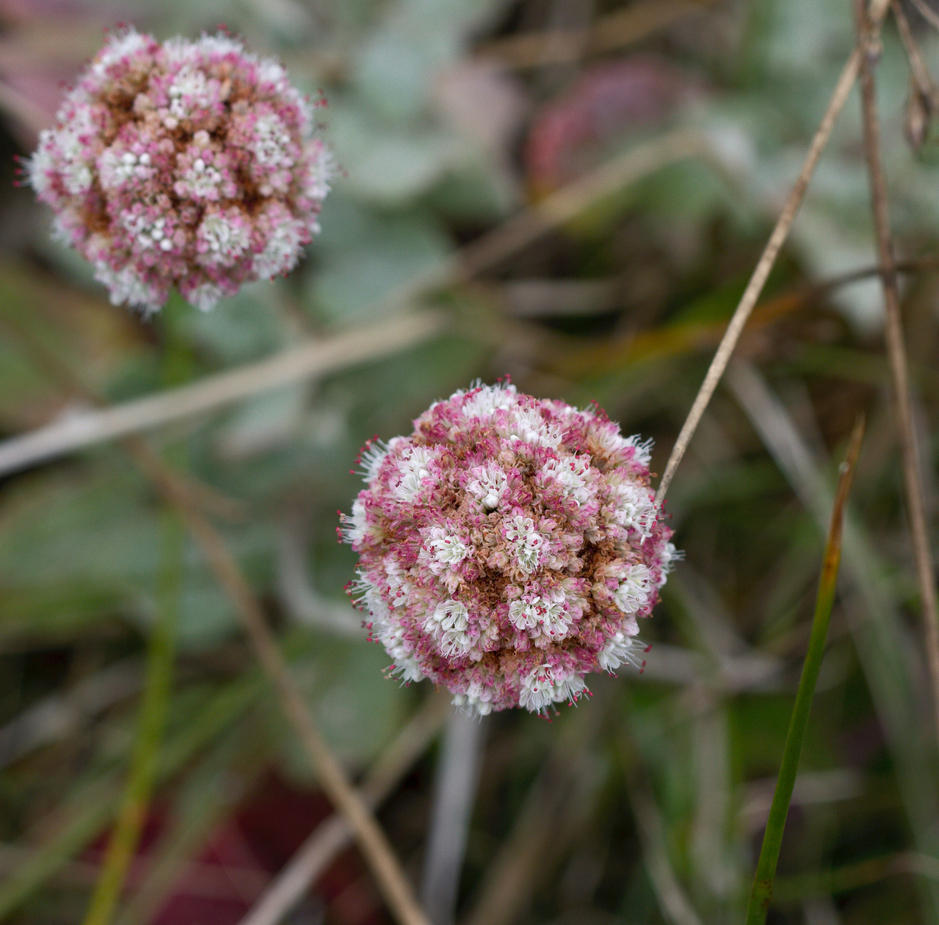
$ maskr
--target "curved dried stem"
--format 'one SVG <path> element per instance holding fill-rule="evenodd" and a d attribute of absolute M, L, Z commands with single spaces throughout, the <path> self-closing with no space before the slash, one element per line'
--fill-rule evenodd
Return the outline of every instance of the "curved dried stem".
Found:
<path fill-rule="evenodd" d="M 347 820 L 389 906 L 398 920 L 406 925 L 427 925 L 428 921 L 421 909 L 388 841 L 362 797 L 354 788 L 322 734 L 298 687 L 270 630 L 259 602 L 218 533 L 198 512 L 183 508 L 181 513 L 205 556 L 214 575 L 234 605 L 263 669 L 273 684 L 286 716 L 296 732 L 326 795 Z"/>

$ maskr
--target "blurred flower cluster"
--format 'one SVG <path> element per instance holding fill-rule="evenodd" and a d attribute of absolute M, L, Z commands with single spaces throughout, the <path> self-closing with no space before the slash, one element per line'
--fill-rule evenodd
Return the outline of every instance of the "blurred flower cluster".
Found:
<path fill-rule="evenodd" d="M 331 176 L 330 154 L 320 139 L 314 137 L 313 106 L 293 87 L 280 63 L 254 56 L 229 35 L 203 35 L 197 42 L 178 38 L 163 43 L 130 29 L 115 33 L 82 74 L 58 111 L 55 128 L 42 132 L 38 149 L 28 163 L 28 177 L 39 198 L 54 208 L 56 233 L 94 264 L 96 278 L 109 288 L 112 300 L 155 312 L 166 300 L 173 285 L 197 308 L 207 309 L 248 282 L 288 272 L 318 229 L 317 216 Z"/>

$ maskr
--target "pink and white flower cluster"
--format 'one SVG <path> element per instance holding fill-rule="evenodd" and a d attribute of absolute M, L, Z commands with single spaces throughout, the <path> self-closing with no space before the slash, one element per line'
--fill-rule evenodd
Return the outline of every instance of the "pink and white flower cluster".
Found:
<path fill-rule="evenodd" d="M 318 229 L 317 216 L 331 176 L 331 156 L 321 140 L 314 137 L 313 107 L 291 84 L 281 64 L 249 54 L 239 41 L 226 35 L 205 35 L 195 42 L 176 37 L 164 43 L 130 29 L 114 35 L 85 70 L 58 110 L 55 127 L 41 132 L 38 149 L 27 163 L 29 181 L 41 200 L 54 208 L 57 235 L 80 251 L 94 266 L 96 278 L 109 288 L 112 301 L 154 311 L 164 304 L 173 285 L 196 307 L 205 310 L 249 281 L 268 279 L 291 270 Z"/>
<path fill-rule="evenodd" d="M 391 670 L 408 682 L 428 678 L 450 690 L 455 704 L 478 714 L 519 706 L 542 714 L 558 702 L 575 702 L 588 691 L 584 676 L 596 670 L 614 671 L 623 663 L 643 665 L 638 620 L 650 615 L 676 553 L 650 485 L 650 442 L 620 435 L 619 428 L 598 409 L 579 410 L 559 401 L 536 399 L 503 383 L 460 391 L 433 406 L 415 421 L 413 435 L 368 443 L 360 457 L 367 486 L 356 498 L 350 515 L 341 515 L 340 537 L 361 556 L 351 594 L 370 613 L 366 625 L 392 658 Z"/>

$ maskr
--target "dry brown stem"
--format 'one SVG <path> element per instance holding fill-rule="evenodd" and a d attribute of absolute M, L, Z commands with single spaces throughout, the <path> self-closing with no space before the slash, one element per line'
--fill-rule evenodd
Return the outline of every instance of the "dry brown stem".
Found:
<path fill-rule="evenodd" d="M 0 474 L 10 473 L 89 445 L 135 433 L 209 411 L 260 392 L 345 368 L 421 342 L 440 330 L 441 322 L 437 314 L 415 313 L 340 333 L 332 337 L 314 340 L 264 359 L 179 387 L 110 407 L 78 412 L 33 431 L 0 443 Z"/>
<path fill-rule="evenodd" d="M 934 28 L 939 29 L 939 15 L 936 11 L 929 7 L 925 0 L 912 0 L 913 4 L 922 17 L 928 21 Z"/>
<path fill-rule="evenodd" d="M 881 276 L 885 310 L 885 338 L 902 460 L 907 510 L 923 613 L 927 658 L 932 685 L 936 730 L 939 736 L 939 609 L 926 520 L 924 495 L 919 463 L 907 358 L 903 332 L 893 246 L 890 228 L 887 184 L 880 152 L 880 133 L 876 99 L 874 65 L 879 46 L 879 30 L 871 20 L 863 0 L 855 0 L 858 29 L 858 42 L 865 156 L 870 187 L 874 227 L 879 265 L 886 271 Z"/>
<path fill-rule="evenodd" d="M 0 443 L 0 475 L 11 473 L 91 445 L 151 429 L 209 411 L 279 386 L 322 375 L 423 342 L 443 330 L 445 320 L 437 313 L 424 311 L 397 315 L 386 321 L 359 326 L 327 338 L 317 339 L 173 390 L 168 390 L 109 407 L 79 412 Z M 406 306 L 435 288 L 474 277 L 577 216 L 590 205 L 674 161 L 690 157 L 713 158 L 713 150 L 701 133 L 677 130 L 637 146 L 535 204 L 452 255 L 448 260 L 420 275 L 381 301 L 384 306 Z"/>
<path fill-rule="evenodd" d="M 215 578 L 234 606 L 262 667 L 272 682 L 283 710 L 298 736 L 326 795 L 347 821 L 394 916 L 405 925 L 429 925 L 391 847 L 362 797 L 353 786 L 322 735 L 295 682 L 269 628 L 261 606 L 219 533 L 192 502 L 192 493 L 141 437 L 125 436 L 121 443 L 143 472 L 179 514 L 202 551 Z M 38 348 L 34 353 L 54 375 L 92 404 L 100 404 L 99 398 L 70 367 Z"/>
<path fill-rule="evenodd" d="M 918 92 L 931 102 L 935 101 L 937 89 L 923 58 L 902 5 L 898 0 L 891 0 L 891 10 L 907 55 L 914 84 Z"/>
<path fill-rule="evenodd" d="M 278 925 L 328 864 L 348 843 L 354 834 L 342 816 L 333 816 L 318 827 L 307 839 L 267 888 L 239 925 Z M 371 808 L 379 805 L 424 752 L 443 724 L 450 711 L 450 704 L 445 697 L 433 695 L 409 722 L 388 749 L 384 751 L 361 785 L 361 794 Z"/>
<path fill-rule="evenodd" d="M 354 788 L 322 735 L 295 682 L 268 626 L 261 606 L 217 531 L 194 509 L 179 506 L 180 513 L 207 558 L 210 568 L 236 609 L 262 667 L 273 684 L 286 714 L 313 766 L 320 784 L 331 802 L 347 820 L 389 906 L 399 921 L 408 925 L 424 925 L 428 923 L 390 845 L 361 796 Z"/>
<path fill-rule="evenodd" d="M 572 220 L 593 203 L 600 201 L 642 178 L 674 162 L 693 157 L 707 158 L 713 156 L 713 148 L 701 132 L 678 129 L 636 146 L 541 200 L 528 209 L 468 245 L 455 256 L 454 279 L 466 279 L 476 276 L 497 262 L 531 244 L 547 232 Z"/>
<path fill-rule="evenodd" d="M 213 515 L 234 520 L 243 514 L 242 505 L 220 493 L 210 486 L 194 478 L 191 474 L 178 472 L 166 464 L 144 439 L 134 434 L 120 437 L 120 443 L 141 469 L 167 495 L 172 495 L 182 504 L 195 505 Z M 29 356 L 42 368 L 50 372 L 72 392 L 96 408 L 104 407 L 101 400 L 70 367 L 57 356 L 44 341 L 25 326 L 9 318 L 2 318 L 2 324 L 18 338 Z"/>
<path fill-rule="evenodd" d="M 676 441 L 666 465 L 657 493 L 657 503 L 663 503 L 669 486 L 706 409 L 724 373 L 746 323 L 759 297 L 791 228 L 819 159 L 828 141 L 836 119 L 844 105 L 858 75 L 860 64 L 860 52 L 855 48 L 843 69 L 805 158 L 799 174 L 788 195 L 775 225 L 722 338 Z M 882 21 L 890 0 L 874 0 L 871 15 L 871 22 L 878 24 Z"/>
<path fill-rule="evenodd" d="M 489 42 L 477 50 L 480 57 L 512 68 L 525 69 L 574 62 L 583 54 L 596 54 L 627 46 L 671 25 L 686 16 L 714 5 L 717 0 L 641 0 L 601 17 L 585 28 L 561 29 L 515 35 Z"/>

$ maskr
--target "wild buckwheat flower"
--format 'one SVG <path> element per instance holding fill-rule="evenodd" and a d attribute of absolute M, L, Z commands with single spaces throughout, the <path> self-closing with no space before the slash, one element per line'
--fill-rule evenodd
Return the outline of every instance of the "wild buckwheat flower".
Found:
<path fill-rule="evenodd" d="M 578 410 L 562 402 L 536 399 L 504 384 L 474 387 L 435 404 L 415 421 L 412 436 L 368 442 L 360 457 L 367 486 L 356 498 L 350 515 L 341 515 L 340 537 L 360 555 L 356 580 L 349 587 L 355 601 L 368 611 L 369 637 L 382 643 L 394 662 L 389 670 L 408 682 L 428 678 L 452 692 L 454 704 L 479 714 L 519 706 L 541 714 L 560 701 L 574 702 L 588 692 L 584 675 L 601 669 L 612 673 L 622 664 L 644 665 L 638 620 L 650 615 L 676 552 L 649 483 L 650 443 L 624 436 L 600 409 Z"/>
<path fill-rule="evenodd" d="M 281 64 L 249 54 L 238 41 L 226 35 L 205 35 L 193 42 L 178 37 L 161 44 L 151 36 L 128 30 L 113 35 L 80 77 L 58 110 L 55 128 L 42 131 L 38 148 L 27 164 L 27 176 L 39 199 L 54 208 L 56 235 L 73 246 L 94 265 L 96 278 L 110 289 L 111 300 L 154 312 L 165 302 L 173 285 L 196 307 L 205 310 L 249 281 L 268 279 L 293 269 L 303 248 L 318 230 L 317 216 L 331 176 L 330 155 L 321 140 L 313 137 L 312 107 L 291 84 Z"/>

